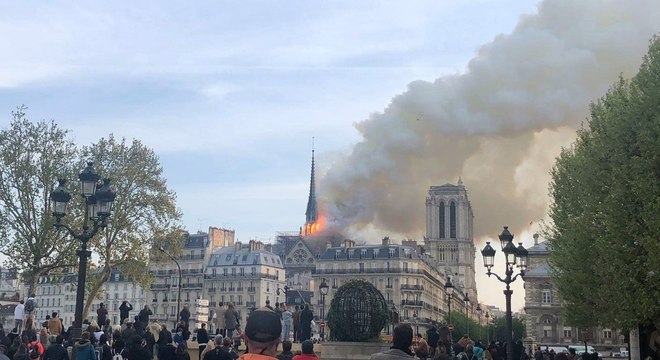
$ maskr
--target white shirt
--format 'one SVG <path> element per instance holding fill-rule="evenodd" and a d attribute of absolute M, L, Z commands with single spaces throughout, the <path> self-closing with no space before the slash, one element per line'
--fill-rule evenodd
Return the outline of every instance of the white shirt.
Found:
<path fill-rule="evenodd" d="M 23 320 L 24 314 L 24 304 L 20 304 L 20 302 L 15 308 L 14 312 L 14 316 L 15 320 Z"/>

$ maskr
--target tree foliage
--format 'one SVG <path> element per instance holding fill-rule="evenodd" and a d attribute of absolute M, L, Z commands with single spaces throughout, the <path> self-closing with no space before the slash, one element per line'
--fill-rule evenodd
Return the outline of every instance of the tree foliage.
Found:
<path fill-rule="evenodd" d="M 93 160 L 98 173 L 111 179 L 116 195 L 112 216 L 106 229 L 90 241 L 90 247 L 99 257 L 99 271 L 90 278 L 89 291 L 85 308 L 85 314 L 102 291 L 102 287 L 109 278 L 113 269 L 119 270 L 126 276 L 143 285 L 150 283 L 150 273 L 143 271 L 147 266 L 150 253 L 155 244 L 172 247 L 182 239 L 181 232 L 177 231 L 175 225 L 181 216 L 176 206 L 176 194 L 168 188 L 156 153 L 136 139 L 129 143 L 124 139 L 119 141 L 112 135 L 82 149 L 82 160 Z"/>
<path fill-rule="evenodd" d="M 552 172 L 551 195 L 553 199 L 550 214 L 554 224 L 548 231 L 551 251 L 550 262 L 556 284 L 564 302 L 564 312 L 570 324 L 584 327 L 597 325 L 629 329 L 641 322 L 660 318 L 660 216 L 660 39 L 655 37 L 637 75 L 629 80 L 621 79 L 609 89 L 606 95 L 591 105 L 591 115 L 586 127 L 580 130 L 576 141 L 570 149 L 564 149 L 558 158 Z"/>
<path fill-rule="evenodd" d="M 506 339 L 506 322 L 504 317 L 496 318 L 495 321 L 488 320 L 493 323 L 489 326 L 486 322 L 486 318 L 482 314 L 481 322 L 468 318 L 466 323 L 466 317 L 464 313 L 451 311 L 451 322 L 454 326 L 454 338 L 467 335 L 474 340 L 480 340 L 484 344 L 488 338 L 497 340 Z M 525 326 L 523 321 L 517 317 L 513 317 L 513 340 L 522 339 L 525 335 Z M 448 322 L 449 318 L 445 318 L 445 321 Z"/>
<path fill-rule="evenodd" d="M 52 121 L 31 122 L 26 117 L 26 107 L 21 106 L 12 112 L 13 118 L 8 128 L 0 130 L 0 252 L 7 257 L 6 265 L 20 271 L 29 287 L 29 292 L 34 292 L 39 276 L 59 267 L 75 265 L 72 261 L 75 242 L 54 229 L 49 196 L 55 185 L 57 176 L 70 176 L 77 156 L 77 149 L 69 137 L 68 131 L 60 128 Z"/>

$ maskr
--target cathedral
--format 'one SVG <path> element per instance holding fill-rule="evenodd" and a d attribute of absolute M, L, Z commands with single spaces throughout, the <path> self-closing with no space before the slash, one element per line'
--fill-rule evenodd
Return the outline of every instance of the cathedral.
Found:
<path fill-rule="evenodd" d="M 472 302 L 478 300 L 475 278 L 475 259 L 476 249 L 473 236 L 473 214 L 466 190 L 460 178 L 457 185 L 449 184 L 438 186 L 431 186 L 426 199 L 426 235 L 424 239 L 425 250 L 431 255 L 439 272 L 450 276 L 454 285 L 465 290 Z"/>

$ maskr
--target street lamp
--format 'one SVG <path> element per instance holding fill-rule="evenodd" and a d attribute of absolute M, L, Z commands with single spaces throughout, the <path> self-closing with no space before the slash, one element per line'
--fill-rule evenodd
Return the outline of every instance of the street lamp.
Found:
<path fill-rule="evenodd" d="M 468 310 L 470 306 L 470 300 L 467 292 L 466 294 L 465 292 L 463 302 L 464 300 L 465 310 L 466 321 L 467 335 L 469 339 L 469 312 Z"/>
<path fill-rule="evenodd" d="M 325 321 L 324 314 L 325 300 L 325 296 L 328 294 L 329 288 L 325 278 L 324 278 L 319 286 L 319 290 L 321 297 L 321 321 Z"/>
<path fill-rule="evenodd" d="M 159 250 L 162 252 L 172 260 L 174 261 L 177 266 L 178 272 L 178 285 L 177 300 L 176 319 L 174 328 L 176 329 L 177 324 L 179 323 L 180 315 L 181 296 L 182 284 L 182 273 L 180 265 L 178 261 L 174 256 L 169 253 L 161 246 L 160 245 Z"/>
<path fill-rule="evenodd" d="M 448 275 L 445 285 L 445 290 L 447 294 L 448 298 L 448 325 L 451 324 L 451 306 L 454 287 L 451 281 L 449 276 Z"/>
<path fill-rule="evenodd" d="M 478 315 L 479 335 L 479 340 L 482 340 L 482 333 L 481 322 L 481 318 L 482 310 L 479 303 L 478 302 L 476 309 Z"/>
<path fill-rule="evenodd" d="M 502 233 L 498 236 L 501 243 L 501 247 L 505 257 L 505 279 L 490 271 L 494 264 L 494 257 L 496 252 L 488 242 L 481 252 L 484 260 L 484 265 L 487 269 L 487 276 L 494 275 L 499 281 L 506 284 L 506 290 L 503 291 L 506 298 L 506 322 L 507 332 L 506 336 L 507 342 L 507 360 L 513 360 L 512 327 L 511 296 L 513 291 L 510 288 L 510 284 L 514 282 L 519 276 L 523 277 L 527 266 L 528 256 L 528 252 L 520 242 L 517 248 L 513 243 L 514 235 L 509 232 L 508 226 L 504 226 Z M 519 273 L 514 276 L 514 266 L 519 267 Z"/>
<path fill-rule="evenodd" d="M 486 312 L 485 316 L 486 320 L 487 334 L 487 344 L 490 344 L 490 327 L 489 316 L 490 318 L 489 312 Z"/>
<path fill-rule="evenodd" d="M 88 241 L 102 229 L 108 225 L 108 219 L 111 214 L 112 206 L 116 196 L 115 192 L 110 188 L 110 179 L 105 179 L 99 184 L 100 177 L 96 172 L 91 160 L 79 175 L 79 179 L 81 183 L 81 194 L 85 199 L 85 212 L 83 220 L 82 232 L 77 233 L 70 227 L 61 221 L 66 214 L 71 195 L 66 188 L 67 180 L 62 178 L 58 179 L 58 185 L 50 194 L 52 213 L 56 221 L 54 225 L 57 229 L 63 228 L 68 231 L 70 236 L 82 243 L 78 252 L 79 260 L 76 301 L 74 320 L 71 337 L 75 341 L 81 338 L 87 264 L 88 258 L 92 254 L 87 249 Z"/>

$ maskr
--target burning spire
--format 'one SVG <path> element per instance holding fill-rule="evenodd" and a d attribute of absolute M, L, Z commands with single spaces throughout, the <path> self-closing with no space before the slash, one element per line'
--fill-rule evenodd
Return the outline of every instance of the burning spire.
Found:
<path fill-rule="evenodd" d="M 314 143 L 314 139 L 313 137 L 312 148 L 311 173 L 310 178 L 310 185 L 309 194 L 306 212 L 306 221 L 303 235 L 310 235 L 315 232 L 318 228 L 317 223 L 318 217 L 316 196 L 315 175 Z"/>

